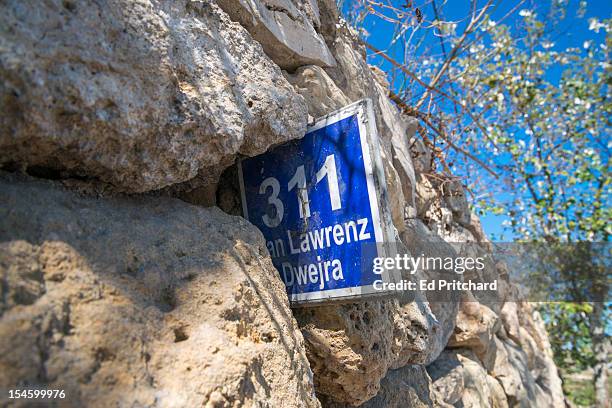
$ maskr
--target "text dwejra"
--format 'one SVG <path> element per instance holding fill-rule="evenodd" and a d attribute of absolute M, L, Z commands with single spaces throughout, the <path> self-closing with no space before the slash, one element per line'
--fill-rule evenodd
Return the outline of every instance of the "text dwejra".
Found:
<path fill-rule="evenodd" d="M 334 245 L 340 246 L 356 242 L 370 240 L 372 235 L 368 230 L 368 218 L 362 218 L 355 221 L 353 220 L 300 233 L 295 233 L 291 231 L 286 231 L 286 239 L 280 238 L 273 241 L 267 241 L 266 246 L 272 258 L 284 258 L 290 255 L 297 255 L 325 249 Z M 330 279 L 337 281 L 344 279 L 342 264 L 339 259 L 322 259 L 317 255 L 316 262 L 295 265 L 287 261 L 282 262 L 281 267 L 286 287 L 296 284 L 300 285 L 317 284 L 321 290 Z"/>

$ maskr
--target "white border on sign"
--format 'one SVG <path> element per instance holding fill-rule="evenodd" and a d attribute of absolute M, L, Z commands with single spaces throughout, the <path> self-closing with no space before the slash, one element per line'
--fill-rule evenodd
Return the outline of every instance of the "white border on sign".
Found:
<path fill-rule="evenodd" d="M 246 198 L 246 194 L 244 184 L 243 173 L 242 164 L 242 160 L 238 160 L 238 172 L 239 182 L 241 193 L 241 200 L 244 218 L 248 220 L 249 220 L 248 213 L 247 203 Z"/>
<path fill-rule="evenodd" d="M 390 211 L 387 207 L 383 212 L 377 197 L 387 198 L 387 192 L 374 113 L 371 100 L 363 99 L 318 119 L 308 128 L 305 136 L 326 126 L 336 123 L 353 115 L 357 115 L 360 141 L 366 177 L 366 181 L 378 256 L 383 257 L 394 256 L 395 251 L 391 246 L 394 236 Z M 363 286 L 335 289 L 304 293 L 291 294 L 289 299 L 293 305 L 302 305 L 315 304 L 325 301 L 334 301 L 349 300 L 365 295 L 379 295 L 388 294 L 393 291 L 375 290 L 372 284 Z M 248 219 L 248 212 L 241 160 L 238 163 L 238 172 L 244 218 Z M 388 283 L 398 279 L 386 270 L 381 276 L 381 280 Z M 378 191 L 375 179 L 378 179 Z"/>

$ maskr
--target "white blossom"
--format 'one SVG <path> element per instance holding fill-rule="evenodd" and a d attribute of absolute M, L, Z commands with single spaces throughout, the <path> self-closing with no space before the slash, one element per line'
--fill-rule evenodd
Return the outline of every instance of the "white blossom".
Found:
<path fill-rule="evenodd" d="M 599 33 L 599 31 L 601 28 L 605 28 L 605 24 L 600 22 L 597 18 L 593 18 L 589 19 L 589 30 L 594 31 L 597 33 Z"/>

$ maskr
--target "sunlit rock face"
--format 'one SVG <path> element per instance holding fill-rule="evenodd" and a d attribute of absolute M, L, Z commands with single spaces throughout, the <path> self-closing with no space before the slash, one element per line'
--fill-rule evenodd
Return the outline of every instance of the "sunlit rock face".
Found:
<path fill-rule="evenodd" d="M 4 114 L 0 120 L 0 162 L 48 168 L 67 175 L 107 182 L 124 191 L 139 192 L 157 189 L 196 178 L 203 184 L 215 182 L 222 170 L 234 161 L 236 154 L 254 155 L 263 152 L 271 145 L 303 136 L 307 117 L 305 103 L 284 78 L 279 67 L 268 57 L 249 33 L 211 1 L 147 1 L 77 2 L 56 0 L 37 4 L 18 1 L 3 2 L 0 8 L 0 108 Z"/>
<path fill-rule="evenodd" d="M 302 336 L 290 311 L 285 291 L 265 250 L 261 233 L 241 218 L 229 216 L 218 209 L 205 209 L 174 199 L 97 199 L 81 197 L 56 183 L 17 179 L 3 175 L 0 179 L 0 275 L 4 294 L 0 307 L 0 386 L 10 390 L 23 384 L 48 389 L 65 389 L 72 406 L 252 406 L 319 407 Z"/>
<path fill-rule="evenodd" d="M 302 66 L 312 64 L 325 67 L 335 65 L 335 61 L 325 42 L 322 37 L 317 31 L 321 24 L 317 2 L 313 0 L 300 1 L 284 0 L 219 0 L 218 4 L 236 21 L 240 22 L 259 43 L 274 62 L 283 69 L 293 70 Z"/>

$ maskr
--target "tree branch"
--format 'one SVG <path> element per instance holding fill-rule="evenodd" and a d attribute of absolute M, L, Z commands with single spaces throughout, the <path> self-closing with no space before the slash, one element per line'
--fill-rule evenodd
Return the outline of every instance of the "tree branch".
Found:
<path fill-rule="evenodd" d="M 404 112 L 421 120 L 431 129 L 433 130 L 435 134 L 441 138 L 452 148 L 475 162 L 494 177 L 499 178 L 499 175 L 481 160 L 462 148 L 458 146 L 453 142 L 440 130 L 434 125 L 431 122 L 426 115 L 419 111 L 406 105 L 401 98 L 390 90 L 389 91 L 389 98 L 396 103 Z"/>

